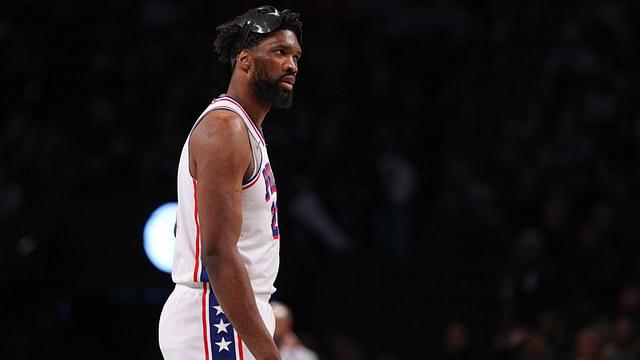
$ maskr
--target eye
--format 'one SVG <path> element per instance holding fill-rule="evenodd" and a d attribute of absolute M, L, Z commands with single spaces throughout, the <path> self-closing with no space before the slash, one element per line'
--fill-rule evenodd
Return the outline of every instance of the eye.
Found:
<path fill-rule="evenodd" d="M 285 51 L 281 49 L 277 49 L 276 51 L 275 49 L 275 53 L 278 55 L 282 55 L 286 54 L 283 52 Z"/>

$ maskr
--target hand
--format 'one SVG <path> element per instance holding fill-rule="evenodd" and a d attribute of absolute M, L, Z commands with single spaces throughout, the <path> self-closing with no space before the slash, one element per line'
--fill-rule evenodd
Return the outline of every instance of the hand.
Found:
<path fill-rule="evenodd" d="M 281 360 L 281 358 L 279 352 L 276 348 L 276 351 L 272 353 L 263 355 L 264 356 L 256 356 L 256 360 Z"/>
<path fill-rule="evenodd" d="M 275 344 L 276 343 L 272 343 L 273 345 L 274 346 L 270 346 L 259 353 L 254 353 L 256 360 L 281 360 L 280 354 L 278 349 Z"/>

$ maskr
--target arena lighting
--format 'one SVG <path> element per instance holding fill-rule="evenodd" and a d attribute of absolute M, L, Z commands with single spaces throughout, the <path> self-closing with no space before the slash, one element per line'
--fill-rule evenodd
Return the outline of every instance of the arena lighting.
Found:
<path fill-rule="evenodd" d="M 177 202 L 169 202 L 160 206 L 151 213 L 144 227 L 143 238 L 145 253 L 152 264 L 159 270 L 170 274 L 171 270 L 175 243 L 174 228 L 176 221 Z"/>

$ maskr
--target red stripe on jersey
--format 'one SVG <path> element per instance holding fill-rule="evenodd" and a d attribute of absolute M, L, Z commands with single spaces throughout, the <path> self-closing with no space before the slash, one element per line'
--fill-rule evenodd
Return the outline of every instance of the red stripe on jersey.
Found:
<path fill-rule="evenodd" d="M 195 233 L 195 263 L 193 275 L 193 281 L 198 283 L 198 277 L 200 262 L 200 233 L 198 217 L 198 212 L 197 189 L 197 183 L 195 179 L 192 179 L 193 183 L 194 193 L 194 218 L 196 230 Z"/>
<path fill-rule="evenodd" d="M 203 283 L 202 306 L 202 318 L 203 336 L 205 355 L 205 360 L 209 360 L 209 347 L 207 329 L 207 284 Z"/>
<path fill-rule="evenodd" d="M 243 350 L 242 341 L 240 336 L 238 333 L 237 338 L 238 350 L 239 360 L 244 360 L 243 354 Z"/>
<path fill-rule="evenodd" d="M 260 176 L 260 172 L 258 172 L 257 176 L 249 183 L 242 186 L 242 190 L 245 190 L 249 188 L 255 184 L 258 180 Z"/>

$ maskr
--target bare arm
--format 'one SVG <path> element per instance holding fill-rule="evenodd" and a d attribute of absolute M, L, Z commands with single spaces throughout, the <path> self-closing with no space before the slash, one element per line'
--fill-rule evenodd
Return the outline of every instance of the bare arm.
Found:
<path fill-rule="evenodd" d="M 198 183 L 198 201 L 202 248 L 202 258 L 218 301 L 235 328 L 258 360 L 279 359 L 278 350 L 259 313 L 246 269 L 238 252 L 237 248 L 242 222 L 242 210 L 241 199 L 243 178 L 251 160 L 250 147 L 245 126 L 241 119 L 234 113 L 225 111 L 216 111 L 209 114 L 192 133 L 190 143 L 191 170 Z"/>

